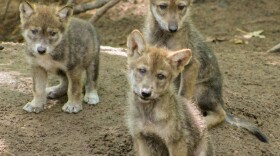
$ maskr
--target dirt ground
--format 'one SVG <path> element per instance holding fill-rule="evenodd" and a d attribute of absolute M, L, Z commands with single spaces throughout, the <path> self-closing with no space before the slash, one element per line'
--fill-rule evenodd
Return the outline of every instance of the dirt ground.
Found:
<path fill-rule="evenodd" d="M 280 0 L 265 0 L 251 1 L 241 0 L 237 1 L 223 0 L 206 0 L 202 3 L 195 3 L 193 10 L 193 20 L 207 41 L 215 41 L 208 43 L 217 56 L 224 79 L 224 97 L 226 109 L 238 117 L 246 120 L 259 126 L 263 133 L 269 137 L 269 143 L 262 143 L 246 131 L 232 127 L 224 123 L 209 131 L 216 150 L 217 155 L 226 156 L 236 155 L 245 156 L 280 156 L 280 54 L 265 52 L 271 47 L 280 42 Z M 64 156 L 69 155 L 82 156 L 91 155 L 98 156 L 109 155 L 122 156 L 133 155 L 132 142 L 124 122 L 124 115 L 126 108 L 126 94 L 128 87 L 126 76 L 126 58 L 118 56 L 101 53 L 101 61 L 99 83 L 99 93 L 101 102 L 95 106 L 83 105 L 83 111 L 77 114 L 66 114 L 61 111 L 61 107 L 66 102 L 67 96 L 57 100 L 49 100 L 44 112 L 38 114 L 28 113 L 22 110 L 23 106 L 32 99 L 31 89 L 32 85 L 29 69 L 24 57 L 24 45 L 19 43 L 0 43 L 5 48 L 0 51 L 0 155 L 21 156 L 37 155 L 44 156 Z M 118 47 L 125 47 L 127 35 L 135 28 L 141 28 L 143 19 L 141 12 L 144 6 L 138 3 L 134 13 L 118 14 L 119 10 L 127 5 L 122 3 L 96 24 L 100 35 L 102 45 L 106 45 Z M 248 32 L 264 30 L 263 34 L 266 38 L 253 37 L 247 40 L 241 40 L 237 35 L 243 35 L 238 29 Z M 50 77 L 50 84 L 58 83 L 55 78 Z"/>

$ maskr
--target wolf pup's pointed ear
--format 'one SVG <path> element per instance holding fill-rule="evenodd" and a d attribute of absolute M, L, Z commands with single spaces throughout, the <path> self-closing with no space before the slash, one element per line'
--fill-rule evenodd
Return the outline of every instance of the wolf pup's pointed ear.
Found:
<path fill-rule="evenodd" d="M 171 52 L 168 56 L 168 57 L 170 60 L 172 66 L 179 72 L 181 72 L 184 68 L 184 66 L 188 64 L 190 61 L 192 57 L 192 53 L 190 49 L 182 49 L 184 50 L 174 51 L 176 52 Z"/>
<path fill-rule="evenodd" d="M 71 15 L 72 17 L 73 12 L 73 8 L 70 6 L 66 6 L 64 7 L 58 11 L 58 16 L 61 21 L 67 21 L 68 20 Z"/>
<path fill-rule="evenodd" d="M 29 2 L 25 1 L 24 1 L 20 4 L 19 8 L 20 14 L 20 16 L 22 20 L 24 19 L 28 19 L 34 12 L 34 10 L 32 6 Z"/>
<path fill-rule="evenodd" d="M 146 44 L 144 39 L 140 31 L 136 29 L 137 30 L 133 30 L 128 37 L 127 42 L 127 46 L 128 48 L 127 53 L 129 57 L 136 56 L 135 54 L 137 54 L 137 56 L 140 56 L 146 47 Z"/>

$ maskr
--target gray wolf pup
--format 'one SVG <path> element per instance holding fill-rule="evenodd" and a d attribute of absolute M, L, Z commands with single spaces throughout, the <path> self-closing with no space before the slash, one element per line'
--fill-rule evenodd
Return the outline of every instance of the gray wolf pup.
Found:
<path fill-rule="evenodd" d="M 161 47 L 165 47 L 171 50 L 177 50 L 186 48 L 190 48 L 193 53 L 193 58 L 180 75 L 177 80 L 177 87 L 179 90 L 179 94 L 190 100 L 197 102 L 207 123 L 207 127 L 210 128 L 217 125 L 225 120 L 229 123 L 235 126 L 244 128 L 255 135 L 263 142 L 267 142 L 266 136 L 261 133 L 259 129 L 255 126 L 235 118 L 230 114 L 224 110 L 224 103 L 222 95 L 222 77 L 217 60 L 214 54 L 202 40 L 191 20 L 191 8 L 192 0 L 148 0 L 148 14 L 144 29 L 144 35 L 148 44 L 155 45 Z"/>
<path fill-rule="evenodd" d="M 25 40 L 26 48 L 26 54 L 28 62 L 31 66 L 33 82 L 33 93 L 34 97 L 32 101 L 27 104 L 22 108 L 28 112 L 38 112 L 43 111 L 43 107 L 46 103 L 46 98 L 56 98 L 68 94 L 68 100 L 61 109 L 65 112 L 72 113 L 76 113 L 82 110 L 82 93 L 83 89 L 82 78 L 84 72 L 86 75 L 86 80 L 84 101 L 90 104 L 97 104 L 99 100 L 96 88 L 99 64 L 99 49 L 100 47 L 96 32 L 94 28 L 89 22 L 74 18 L 71 17 L 73 11 L 71 7 L 67 6 L 61 8 L 53 6 L 37 5 L 33 5 L 25 1 L 20 4 L 20 13 L 22 33 Z M 60 84 L 46 89 L 47 81 L 47 76 L 49 72 L 58 75 L 60 78 Z"/>
<path fill-rule="evenodd" d="M 141 34 L 138 30 L 134 30 L 129 36 L 127 41 L 128 49 L 128 78 L 130 83 L 131 89 L 128 96 L 129 109 L 127 115 L 127 121 L 128 127 L 133 139 L 135 150 L 138 156 L 209 156 L 213 156 L 214 153 L 207 134 L 207 129 L 204 123 L 203 118 L 198 109 L 195 105 L 184 98 L 176 94 L 173 85 L 173 81 L 190 61 L 192 56 L 190 49 L 185 49 L 177 51 L 168 51 L 165 49 L 147 46 Z"/>

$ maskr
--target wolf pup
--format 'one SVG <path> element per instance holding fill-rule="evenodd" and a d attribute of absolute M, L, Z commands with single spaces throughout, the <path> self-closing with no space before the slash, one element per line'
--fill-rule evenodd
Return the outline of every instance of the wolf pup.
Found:
<path fill-rule="evenodd" d="M 46 103 L 46 97 L 51 98 L 56 98 L 65 95 L 67 92 L 68 100 L 61 109 L 65 112 L 72 113 L 76 113 L 82 110 L 82 93 L 83 89 L 82 78 L 83 73 L 86 73 L 86 80 L 84 101 L 90 104 L 97 104 L 99 100 L 96 88 L 99 64 L 99 49 L 100 47 L 96 32 L 93 26 L 88 22 L 75 18 L 71 17 L 73 11 L 71 7 L 67 6 L 60 8 L 52 6 L 37 5 L 33 5 L 27 2 L 22 2 L 19 7 L 20 13 L 22 33 L 26 43 L 26 49 L 27 59 L 32 68 L 33 88 L 33 93 L 34 97 L 32 101 L 27 104 L 22 108 L 28 112 L 38 112 L 43 111 L 43 107 Z M 46 89 L 47 79 L 47 74 L 48 72 L 57 74 L 60 78 L 60 84 Z"/>
<path fill-rule="evenodd" d="M 203 118 L 198 109 L 193 103 L 189 102 L 184 98 L 176 94 L 173 85 L 173 81 L 190 61 L 192 56 L 191 51 L 188 49 L 178 50 L 180 51 L 169 52 L 165 49 L 147 46 L 146 45 L 141 33 L 137 30 L 134 30 L 129 36 L 127 41 L 128 49 L 128 78 L 131 86 L 131 90 L 128 96 L 129 106 L 127 117 L 127 121 L 128 127 L 133 139 L 135 150 L 139 156 L 205 156 L 203 155 L 213 156 L 214 154 L 213 150 L 207 135 L 207 129 L 204 123 Z"/>
<path fill-rule="evenodd" d="M 244 122 L 239 119 L 235 118 L 224 110 L 224 102 L 222 96 L 222 79 L 221 74 L 216 57 L 203 41 L 192 23 L 190 18 L 191 0 L 148 0 L 148 13 L 144 29 L 144 36 L 148 43 L 148 44 L 166 47 L 171 50 L 177 50 L 189 47 L 193 53 L 193 58 L 183 71 L 177 81 L 179 84 L 179 94 L 190 100 L 191 99 L 197 102 L 207 123 L 207 127 L 210 128 L 226 120 L 229 123 L 235 126 L 244 128 L 246 129 L 258 137 L 262 142 L 267 142 L 267 138 L 258 129 L 258 128 L 249 123 Z"/>

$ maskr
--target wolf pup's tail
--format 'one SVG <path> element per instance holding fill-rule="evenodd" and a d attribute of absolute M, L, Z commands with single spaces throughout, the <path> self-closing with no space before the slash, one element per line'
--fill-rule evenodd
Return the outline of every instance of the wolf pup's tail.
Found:
<path fill-rule="evenodd" d="M 267 137 L 263 134 L 262 133 L 257 127 L 252 124 L 248 122 L 243 121 L 240 119 L 235 117 L 231 114 L 227 112 L 226 116 L 225 121 L 234 126 L 239 128 L 243 128 L 247 130 L 254 135 L 261 141 L 267 143 L 268 141 Z"/>

